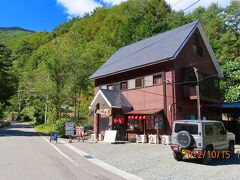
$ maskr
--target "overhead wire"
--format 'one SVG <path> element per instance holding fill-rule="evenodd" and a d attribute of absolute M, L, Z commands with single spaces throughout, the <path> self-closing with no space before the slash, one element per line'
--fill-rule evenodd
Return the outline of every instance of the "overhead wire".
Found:
<path fill-rule="evenodd" d="M 177 2 L 171 5 L 171 7 L 173 7 L 182 1 L 184 0 L 178 0 Z"/>
<path fill-rule="evenodd" d="M 129 54 L 126 56 L 122 57 L 117 60 L 114 61 L 114 62 L 107 64 L 104 66 L 104 63 L 103 66 L 102 66 L 97 70 L 100 70 L 109 66 L 120 62 L 121 60 L 126 58 L 139 52 L 159 42 L 172 36 L 173 36 L 178 33 L 182 31 L 183 31 L 191 26 L 193 26 L 193 24 L 190 25 L 176 32 L 175 33 L 160 39 L 156 41 L 155 42 L 148 45 L 142 48 L 137 50 L 138 51 L 134 51 L 134 52 Z"/>
<path fill-rule="evenodd" d="M 129 54 L 126 56 L 122 57 L 117 60 L 114 61 L 114 62 L 106 64 L 105 66 L 104 64 L 99 68 L 97 69 L 100 70 L 107 67 L 120 62 L 121 60 L 126 58 L 139 52 L 159 42 L 172 36 L 186 29 L 191 26 L 192 26 L 192 24 L 188 26 L 183 29 L 180 30 L 176 32 L 172 35 L 170 35 L 161 39 L 158 40 L 151 44 L 149 44 L 149 45 L 137 50 L 137 51 L 134 52 Z M 222 9 L 224 10 L 221 10 L 221 12 L 217 12 L 213 14 L 212 15 L 212 16 L 216 16 L 215 15 L 220 13 L 224 11 L 226 9 Z M 203 18 L 201 18 L 201 20 L 205 20 L 207 17 Z M 169 58 L 168 56 L 167 60 Z"/>
<path fill-rule="evenodd" d="M 114 64 L 121 62 L 121 60 L 126 58 L 139 52 L 159 42 L 172 36 L 173 36 L 178 33 L 186 29 L 191 26 L 192 26 L 192 24 L 188 26 L 183 29 L 180 30 L 176 32 L 175 33 L 163 38 L 156 41 L 155 42 L 148 45 L 142 48 L 137 50 L 138 51 L 134 51 L 134 52 L 129 54 L 126 56 L 120 58 L 111 63 L 109 63 L 105 65 L 104 64 L 99 68 L 97 69 L 99 70 L 103 69 Z M 189 6 L 182 11 L 184 11 L 196 4 L 196 3 L 200 1 L 201 0 L 199 0 Z M 225 11 L 224 7 L 220 12 L 215 12 L 217 13 L 212 14 L 212 16 L 216 16 L 215 15 L 223 12 L 224 11 Z M 201 20 L 205 20 L 207 17 L 203 18 L 201 18 Z M 179 0 L 180 3 L 183 0 Z M 165 58 L 168 59 L 169 59 L 169 57 Z M 175 3 L 175 4 L 176 5 L 178 2 Z"/>
<path fill-rule="evenodd" d="M 197 0 L 197 1 L 190 5 L 186 8 L 182 10 L 184 12 L 185 11 L 196 4 L 197 3 L 201 1 L 199 0 Z"/>

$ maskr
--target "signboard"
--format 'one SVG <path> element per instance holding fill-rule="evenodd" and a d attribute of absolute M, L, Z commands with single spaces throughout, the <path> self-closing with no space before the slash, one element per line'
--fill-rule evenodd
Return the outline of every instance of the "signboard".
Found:
<path fill-rule="evenodd" d="M 109 109 L 100 109 L 95 112 L 98 114 L 109 116 L 111 115 L 111 110 Z"/>
<path fill-rule="evenodd" d="M 104 142 L 113 143 L 115 143 L 116 139 L 116 137 L 117 131 L 115 130 L 107 130 L 106 132 L 105 130 Z"/>
<path fill-rule="evenodd" d="M 74 134 L 74 126 L 73 122 L 66 122 L 65 125 L 65 135 L 69 136 L 73 136 Z"/>

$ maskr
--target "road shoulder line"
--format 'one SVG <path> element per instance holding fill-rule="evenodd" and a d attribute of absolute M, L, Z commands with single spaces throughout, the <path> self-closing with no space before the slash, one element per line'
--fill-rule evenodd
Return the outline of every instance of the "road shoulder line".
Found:
<path fill-rule="evenodd" d="M 108 171 L 121 177 L 125 179 L 134 180 L 141 180 L 143 179 L 132 174 L 128 173 L 113 166 L 106 163 L 101 160 L 97 159 L 93 157 L 89 154 L 80 150 L 74 146 L 61 139 L 59 139 L 59 143 L 60 142 L 67 147 L 73 151 L 87 160 L 100 167 Z M 90 157 L 91 158 L 86 158 L 86 157 Z"/>
<path fill-rule="evenodd" d="M 41 135 L 42 138 L 49 144 L 57 151 L 63 156 L 71 162 L 73 163 L 74 162 L 73 159 L 72 159 L 64 153 L 58 148 L 53 144 L 49 142 L 49 140 L 45 137 Z"/>

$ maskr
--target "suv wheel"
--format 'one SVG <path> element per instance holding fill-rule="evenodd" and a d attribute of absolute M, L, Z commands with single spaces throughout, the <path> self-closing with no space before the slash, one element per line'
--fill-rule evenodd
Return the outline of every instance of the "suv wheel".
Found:
<path fill-rule="evenodd" d="M 173 151 L 173 155 L 175 160 L 180 161 L 182 161 L 183 157 L 183 155 L 179 152 Z"/>
<path fill-rule="evenodd" d="M 231 159 L 234 155 L 235 151 L 234 143 L 232 142 L 229 143 L 229 148 L 228 148 L 230 155 Z"/>
<path fill-rule="evenodd" d="M 210 146 L 208 146 L 205 150 L 205 152 L 202 158 L 202 163 L 205 165 L 207 165 L 211 163 L 212 161 L 212 154 L 213 148 Z"/>

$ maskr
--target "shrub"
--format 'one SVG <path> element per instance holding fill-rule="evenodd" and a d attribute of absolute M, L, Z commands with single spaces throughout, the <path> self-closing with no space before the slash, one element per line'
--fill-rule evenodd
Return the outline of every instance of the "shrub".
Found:
<path fill-rule="evenodd" d="M 36 130 L 36 131 L 41 133 L 48 134 L 48 135 L 52 132 L 54 131 L 54 125 L 52 124 L 42 124 L 38 125 L 34 125 L 34 127 Z"/>
<path fill-rule="evenodd" d="M 69 119 L 60 119 L 59 121 L 58 119 L 55 125 L 54 130 L 55 131 L 57 132 L 59 136 L 64 136 L 65 134 L 65 124 L 68 120 L 69 122 Z"/>
<path fill-rule="evenodd" d="M 88 126 L 84 126 L 84 130 L 85 132 L 89 130 L 93 130 L 93 126 L 91 125 L 86 125 Z"/>
<path fill-rule="evenodd" d="M 0 120 L 0 128 L 5 127 L 11 126 L 9 125 L 12 124 L 8 121 L 4 121 Z"/>
<path fill-rule="evenodd" d="M 31 118 L 27 115 L 23 115 L 21 121 L 26 122 L 30 122 L 31 120 Z"/>

